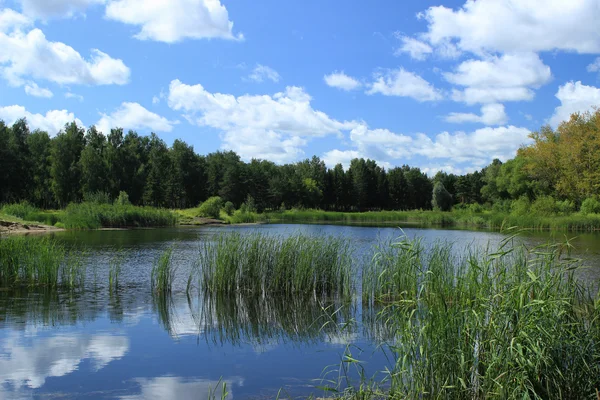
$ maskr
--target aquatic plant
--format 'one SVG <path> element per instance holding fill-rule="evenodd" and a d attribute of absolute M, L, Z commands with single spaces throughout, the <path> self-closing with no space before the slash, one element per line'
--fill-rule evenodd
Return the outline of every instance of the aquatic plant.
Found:
<path fill-rule="evenodd" d="M 351 282 L 352 264 L 350 248 L 347 240 L 330 236 L 309 236 L 301 234 L 295 234 L 287 237 L 266 235 L 256 232 L 249 234 L 234 233 L 217 235 L 214 240 L 202 244 L 199 256 L 200 264 L 200 287 L 204 292 L 224 294 L 240 292 L 266 296 L 273 295 L 284 295 L 309 294 L 317 296 L 347 296 L 351 294 L 352 288 Z"/>
<path fill-rule="evenodd" d="M 600 384 L 600 298 L 579 282 L 575 275 L 580 263 L 568 257 L 568 244 L 528 250 L 508 238 L 497 249 L 456 251 L 449 243 L 437 243 L 427 247 L 420 241 L 404 237 L 393 244 L 379 246 L 363 274 L 363 299 L 367 305 L 377 303 L 387 305 L 379 316 L 394 336 L 388 347 L 395 356 L 396 363 L 387 375 L 385 394 L 392 398 L 423 398 L 475 399 L 484 398 L 515 399 L 575 399 L 595 397 Z M 358 387 L 355 393 L 361 393 L 363 387 Z"/>
<path fill-rule="evenodd" d="M 40 238 L 17 236 L 10 236 L 0 240 L 0 285 L 4 287 L 21 286 L 75 287 L 83 285 L 85 274 L 84 264 L 79 256 L 72 252 L 67 251 L 63 245 L 48 237 Z"/>
<path fill-rule="evenodd" d="M 154 263 L 151 273 L 151 285 L 154 291 L 160 293 L 167 294 L 172 292 L 172 287 L 175 276 L 176 268 L 172 261 L 173 248 L 169 248 L 162 253 Z"/>

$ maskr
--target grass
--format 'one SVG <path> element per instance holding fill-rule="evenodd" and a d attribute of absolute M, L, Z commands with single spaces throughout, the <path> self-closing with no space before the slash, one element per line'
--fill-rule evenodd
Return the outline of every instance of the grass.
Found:
<path fill-rule="evenodd" d="M 29 221 L 33 221 L 53 226 L 76 230 L 107 228 L 163 227 L 168 226 L 174 226 L 177 222 L 176 214 L 168 210 L 158 209 L 150 207 L 141 207 L 130 205 L 117 205 L 90 203 L 70 203 L 65 210 L 53 211 L 44 211 L 25 203 L 6 205 L 1 209 L 3 214 Z"/>
<path fill-rule="evenodd" d="M 301 294 L 310 294 L 316 296 L 349 296 L 352 291 L 351 279 L 352 273 L 352 262 L 349 244 L 346 240 L 330 236 L 309 236 L 297 234 L 286 237 L 280 236 L 270 236 L 255 232 L 244 235 L 237 233 L 218 235 L 213 242 L 204 242 L 200 252 L 199 263 L 201 267 L 201 278 L 200 287 L 204 292 L 218 294 L 248 293 L 265 296 L 291 296 Z"/>
<path fill-rule="evenodd" d="M 173 282 L 175 278 L 176 268 L 172 261 L 172 257 L 173 249 L 167 249 L 160 255 L 153 265 L 151 275 L 151 286 L 155 292 L 163 294 L 168 294 L 172 292 Z"/>
<path fill-rule="evenodd" d="M 509 238 L 495 251 L 479 252 L 472 250 L 457 253 L 450 244 L 438 243 L 427 248 L 421 242 L 403 238 L 392 245 L 379 247 L 363 275 L 363 300 L 368 304 L 377 303 L 387 305 L 379 316 L 396 335 L 389 347 L 396 359 L 394 369 L 388 372 L 386 395 L 392 398 L 501 399 L 573 399 L 594 398 L 600 385 L 600 297 L 592 294 L 576 280 L 575 274 L 579 264 L 564 254 L 564 247 L 557 246 L 527 250 L 513 244 Z M 366 392 L 363 387 L 353 393 L 358 398 Z M 369 387 L 369 392 L 376 393 L 376 388 Z"/>
<path fill-rule="evenodd" d="M 35 238 L 16 236 L 10 236 L 0 240 L 0 286 L 5 287 L 34 286 L 43 286 L 52 288 L 63 287 L 72 288 L 82 286 L 85 278 L 85 269 L 81 259 L 50 238 Z"/>

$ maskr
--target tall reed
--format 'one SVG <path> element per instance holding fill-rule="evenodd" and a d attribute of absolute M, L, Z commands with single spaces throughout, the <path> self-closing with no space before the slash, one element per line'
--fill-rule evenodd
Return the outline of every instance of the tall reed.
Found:
<path fill-rule="evenodd" d="M 40 238 L 17 236 L 10 236 L 0 240 L 0 285 L 4 287 L 17 286 L 41 286 L 56 287 L 60 286 L 72 288 L 83 285 L 85 274 L 85 268 L 80 256 L 68 251 L 63 245 L 48 237 Z"/>
<path fill-rule="evenodd" d="M 199 257 L 200 261 L 201 277 L 200 287 L 204 292 L 224 294 L 240 292 L 266 296 L 275 295 L 284 295 L 309 294 L 317 296 L 347 296 L 351 294 L 352 259 L 349 244 L 347 240 L 330 236 L 311 236 L 296 234 L 287 237 L 266 235 L 256 232 L 249 234 L 234 233 L 219 235 L 212 241 L 202 243 Z"/>
<path fill-rule="evenodd" d="M 169 248 L 162 253 L 154 263 L 151 273 L 151 286 L 155 292 L 166 294 L 171 293 L 173 284 L 175 278 L 176 268 L 172 261 L 173 248 Z"/>
<path fill-rule="evenodd" d="M 380 316 L 395 334 L 390 346 L 396 357 L 395 367 L 389 373 L 387 395 L 393 398 L 502 399 L 573 399 L 594 398 L 600 385 L 600 298 L 593 294 L 576 279 L 576 272 L 580 265 L 565 255 L 561 246 L 550 246 L 529 251 L 508 239 L 495 251 L 478 251 L 471 249 L 458 253 L 448 244 L 438 243 L 427 249 L 420 241 L 403 238 L 391 246 L 379 248 L 363 276 L 363 299 L 367 303 L 388 304 Z"/>

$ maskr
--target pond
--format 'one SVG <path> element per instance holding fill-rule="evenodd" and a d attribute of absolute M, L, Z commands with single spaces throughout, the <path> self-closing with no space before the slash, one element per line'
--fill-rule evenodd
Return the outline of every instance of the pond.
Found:
<path fill-rule="evenodd" d="M 80 292 L 0 291 L 0 398 L 60 397 L 111 398 L 156 398 L 199 399 L 220 398 L 225 386 L 225 398 L 275 398 L 279 392 L 284 399 L 323 393 L 315 388 L 328 382 L 321 379 L 337 380 L 342 356 L 349 353 L 363 362 L 364 374 L 382 379 L 377 373 L 393 362 L 377 346 L 388 339 L 385 329 L 379 326 L 372 310 L 363 311 L 359 298 L 349 304 L 286 300 L 278 301 L 242 297 L 212 300 L 185 294 L 186 279 L 198 256 L 199 243 L 210 240 L 217 233 L 235 231 L 285 235 L 295 233 L 334 235 L 348 237 L 356 250 L 354 258 L 368 257 L 373 246 L 380 240 L 392 239 L 403 234 L 399 229 L 345 226 L 305 225 L 262 225 L 258 226 L 188 227 L 148 230 L 65 232 L 54 234 L 57 239 L 80 250 L 86 261 L 91 289 Z M 439 240 L 453 242 L 457 248 L 496 246 L 506 237 L 502 233 L 409 228 L 403 231 L 408 237 L 420 237 L 426 244 Z M 150 289 L 150 270 L 155 259 L 167 248 L 174 248 L 173 257 L 178 269 L 173 297 L 157 299 Z M 583 258 L 590 267 L 582 273 L 581 278 L 595 285 L 600 279 L 600 235 L 582 234 L 571 239 L 574 256 Z M 107 290 L 109 262 L 119 256 L 123 261 L 119 291 Z M 548 242 L 567 239 L 561 234 L 546 234 L 522 234 L 518 239 L 531 247 Z M 348 378 L 355 379 L 358 374 L 353 369 Z"/>

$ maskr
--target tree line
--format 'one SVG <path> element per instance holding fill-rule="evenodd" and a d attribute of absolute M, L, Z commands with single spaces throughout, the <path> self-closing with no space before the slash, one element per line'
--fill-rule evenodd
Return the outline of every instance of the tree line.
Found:
<path fill-rule="evenodd" d="M 112 201 L 125 191 L 133 204 L 173 208 L 195 207 L 209 197 L 218 196 L 238 207 L 250 197 L 258 211 L 295 207 L 342 211 L 403 210 L 440 208 L 447 209 L 459 204 L 496 204 L 510 208 L 515 201 L 532 203 L 540 199 L 576 209 L 587 198 L 600 195 L 600 110 L 593 113 L 577 114 L 554 130 L 547 126 L 532 134 L 533 144 L 520 149 L 515 158 L 504 163 L 496 159 L 482 170 L 462 175 L 440 172 L 431 178 L 418 168 L 407 166 L 385 169 L 372 160 L 360 158 L 352 160 L 347 171 L 341 164 L 329 169 L 319 157 L 282 165 L 258 158 L 245 163 L 234 151 L 216 152 L 205 155 L 196 154 L 193 147 L 177 139 L 170 148 L 158 135 L 141 136 L 132 130 L 125 134 L 123 129 L 113 129 L 106 136 L 93 126 L 86 130 L 71 122 L 54 137 L 41 130 L 30 131 L 26 120 L 22 119 L 9 126 L 0 120 L 0 204 L 27 201 L 41 208 L 63 207 L 72 202 L 80 202 L 101 194 Z"/>

